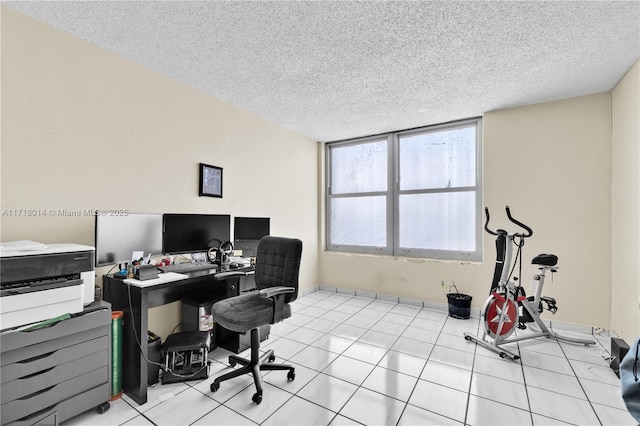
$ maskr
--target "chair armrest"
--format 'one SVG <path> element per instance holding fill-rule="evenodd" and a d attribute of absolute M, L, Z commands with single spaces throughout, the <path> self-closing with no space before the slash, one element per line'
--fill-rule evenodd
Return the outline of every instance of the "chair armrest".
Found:
<path fill-rule="evenodd" d="M 271 298 L 274 296 L 277 296 L 283 294 L 292 293 L 296 290 L 292 287 L 276 286 L 275 287 L 271 287 L 259 290 L 259 295 Z"/>
<path fill-rule="evenodd" d="M 279 286 L 275 286 L 259 290 L 258 294 L 263 297 L 266 297 L 271 299 L 273 306 L 273 315 L 271 320 L 271 324 L 274 324 L 282 319 L 282 316 L 284 311 L 285 299 L 285 295 L 291 293 L 295 292 L 295 288 L 291 287 Z"/>
<path fill-rule="evenodd" d="M 240 271 L 230 271 L 226 272 L 223 272 L 214 274 L 214 280 L 219 281 L 235 277 L 246 276 L 247 274 L 246 272 Z"/>

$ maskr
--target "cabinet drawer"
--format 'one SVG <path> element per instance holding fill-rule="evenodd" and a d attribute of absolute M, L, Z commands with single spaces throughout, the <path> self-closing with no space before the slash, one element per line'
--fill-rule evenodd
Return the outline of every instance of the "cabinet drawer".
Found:
<path fill-rule="evenodd" d="M 3 366 L 20 362 L 30 359 L 43 356 L 50 353 L 61 349 L 91 341 L 99 337 L 109 336 L 110 326 L 102 325 L 103 326 L 60 337 L 54 340 L 46 340 L 40 343 L 37 343 L 22 347 L 18 347 L 11 350 L 5 346 L 5 339 L 1 338 L 2 352 L 0 359 L 0 364 Z"/>
<path fill-rule="evenodd" d="M 46 420 L 42 426 L 47 426 L 51 423 L 46 423 L 54 417 L 57 422 L 52 425 L 57 425 L 79 414 L 89 410 L 96 410 L 99 405 L 109 401 L 111 392 L 109 384 L 104 384 L 89 390 L 81 394 L 74 396 L 54 405 L 16 420 L 8 424 L 8 426 L 31 426 L 36 425 L 41 426 L 40 420 L 41 419 Z"/>
<path fill-rule="evenodd" d="M 108 362 L 108 355 L 106 352 L 109 347 L 109 340 L 108 336 L 101 336 L 101 337 L 49 352 L 9 364 L 3 365 L 0 369 L 0 382 L 2 383 L 4 392 L 4 384 L 13 380 L 27 376 L 56 366 L 65 363 L 73 361 L 94 353 L 105 352 L 104 356 L 105 362 Z"/>
<path fill-rule="evenodd" d="M 67 381 L 79 375 L 85 374 L 102 367 L 108 367 L 108 355 L 106 351 L 103 353 L 98 352 L 76 360 L 55 366 L 46 370 L 7 382 L 2 385 L 2 392 L 0 396 L 0 400 L 2 404 L 33 394 L 38 391 Z M 77 390 L 79 391 L 87 390 L 86 388 Z M 105 377 L 102 381 L 107 381 Z"/>
<path fill-rule="evenodd" d="M 108 367 L 105 366 L 56 385 L 24 397 L 18 400 L 14 400 L 1 405 L 1 409 L 0 420 L 2 424 L 12 422 L 25 417 L 25 413 L 33 413 L 45 409 L 100 385 L 105 383 L 109 374 Z"/>
<path fill-rule="evenodd" d="M 57 323 L 51 326 L 45 328 L 28 331 L 6 331 L 0 335 L 2 346 L 2 358 L 6 352 L 36 344 L 58 339 L 67 335 L 79 333 L 109 324 L 111 321 L 111 314 L 109 309 L 101 309 L 101 310 L 85 313 Z"/>

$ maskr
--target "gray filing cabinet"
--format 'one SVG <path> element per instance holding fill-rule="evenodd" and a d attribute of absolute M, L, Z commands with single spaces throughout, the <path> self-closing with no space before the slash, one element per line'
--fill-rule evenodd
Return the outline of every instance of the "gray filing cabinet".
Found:
<path fill-rule="evenodd" d="M 86 307 L 84 311 L 49 327 L 27 331 L 3 331 L 0 335 L 0 342 L 1 424 L 24 425 L 55 425 L 92 408 L 102 412 L 109 408 L 108 402 L 111 396 L 111 334 L 111 306 L 107 302 L 97 301 Z"/>

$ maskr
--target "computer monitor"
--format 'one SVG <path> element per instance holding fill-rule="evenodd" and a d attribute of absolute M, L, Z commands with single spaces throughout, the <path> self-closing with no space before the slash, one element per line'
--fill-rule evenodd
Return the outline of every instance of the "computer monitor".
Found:
<path fill-rule="evenodd" d="M 162 255 L 162 214 L 140 214 L 132 213 L 125 216 L 95 215 L 95 234 L 96 266 L 101 266 L 131 262 L 133 252 L 142 252 L 144 257 L 150 255 Z"/>
<path fill-rule="evenodd" d="M 247 257 L 256 256 L 258 243 L 262 237 L 270 235 L 270 218 L 246 217 L 234 217 L 234 245 L 236 250 L 242 250 L 242 256 Z"/>
<path fill-rule="evenodd" d="M 172 254 L 205 252 L 212 247 L 219 247 L 221 244 L 230 240 L 230 215 L 202 214 L 174 214 L 165 213 L 163 216 L 163 225 L 162 250 L 164 254 Z"/>

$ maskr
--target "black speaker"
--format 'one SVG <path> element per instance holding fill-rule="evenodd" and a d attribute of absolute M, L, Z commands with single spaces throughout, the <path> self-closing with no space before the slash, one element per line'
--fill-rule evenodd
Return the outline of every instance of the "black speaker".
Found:
<path fill-rule="evenodd" d="M 623 339 L 617 338 L 611 338 L 611 354 L 612 360 L 610 364 L 611 367 L 617 376 L 620 377 L 619 372 L 619 367 L 620 363 L 625 356 L 629 350 L 629 346 Z"/>

